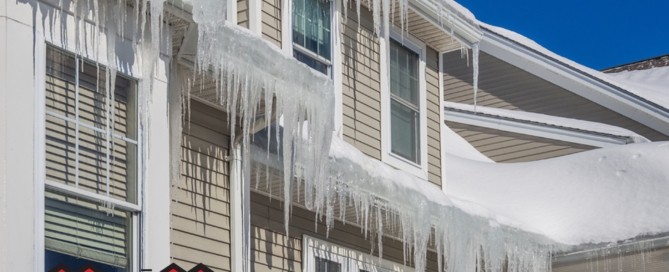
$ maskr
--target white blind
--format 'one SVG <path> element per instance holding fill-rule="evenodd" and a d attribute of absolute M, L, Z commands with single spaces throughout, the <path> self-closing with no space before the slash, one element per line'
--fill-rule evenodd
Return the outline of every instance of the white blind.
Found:
<path fill-rule="evenodd" d="M 118 267 L 129 268 L 131 261 L 129 257 L 132 249 L 131 244 L 132 239 L 131 222 L 132 218 L 130 213 L 117 210 L 106 210 L 104 206 L 48 191 L 45 194 L 45 249 Z"/>

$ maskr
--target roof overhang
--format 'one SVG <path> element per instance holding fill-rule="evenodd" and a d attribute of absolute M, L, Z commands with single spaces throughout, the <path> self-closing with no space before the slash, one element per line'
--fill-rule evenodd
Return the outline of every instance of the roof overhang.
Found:
<path fill-rule="evenodd" d="M 480 41 L 483 37 L 483 32 L 478 25 L 463 18 L 446 7 L 445 7 L 433 0 L 409 0 L 409 7 L 417 13 L 435 25 L 441 28 L 450 35 L 451 29 L 453 30 L 454 37 L 470 47 L 473 44 Z"/>
<path fill-rule="evenodd" d="M 486 38 L 482 41 L 480 49 L 487 53 L 506 62 L 516 66 L 541 78 L 625 116 L 660 132 L 669 136 L 669 110 L 657 104 L 633 94 L 628 91 L 601 80 L 587 73 L 528 47 L 485 28 L 481 26 Z"/>
<path fill-rule="evenodd" d="M 611 146 L 624 145 L 632 141 L 630 138 L 623 136 L 606 134 L 545 124 L 485 114 L 471 112 L 445 107 L 443 112 L 445 121 L 460 123 L 481 127 L 539 137 L 597 147 L 607 147 Z"/>

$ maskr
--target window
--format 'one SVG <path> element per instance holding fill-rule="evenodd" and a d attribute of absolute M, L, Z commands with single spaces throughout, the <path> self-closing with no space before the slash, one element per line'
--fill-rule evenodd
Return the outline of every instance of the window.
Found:
<path fill-rule="evenodd" d="M 292 33 L 293 49 L 293 54 L 295 58 L 316 70 L 329 75 L 331 64 L 331 33 L 330 29 L 331 15 L 331 1 L 313 0 L 293 0 L 293 29 Z"/>
<path fill-rule="evenodd" d="M 134 259 L 137 219 L 140 210 L 138 204 L 138 166 L 137 117 L 135 81 L 121 76 L 108 78 L 106 69 L 68 53 L 51 47 L 47 47 L 46 59 L 45 106 L 45 156 L 46 160 L 45 222 L 44 237 L 45 241 L 45 267 L 47 271 L 62 262 L 75 269 L 89 262 L 106 271 L 132 271 Z"/>
<path fill-rule="evenodd" d="M 381 261 L 378 256 L 374 256 L 324 241 L 304 234 L 303 239 L 303 264 L 305 272 L 414 272 L 413 268 L 386 260 Z"/>
<path fill-rule="evenodd" d="M 395 40 L 391 40 L 390 51 L 390 69 L 391 73 L 390 77 L 391 117 L 391 152 L 419 165 L 420 163 L 420 119 L 419 121 L 420 112 L 418 78 L 418 68 L 419 58 L 418 54 L 412 51 Z"/>

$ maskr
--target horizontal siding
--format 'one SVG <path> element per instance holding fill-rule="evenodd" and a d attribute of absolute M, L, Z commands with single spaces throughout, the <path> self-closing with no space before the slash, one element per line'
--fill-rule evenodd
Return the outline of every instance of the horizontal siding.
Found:
<path fill-rule="evenodd" d="M 182 174 L 176 196 L 172 195 L 172 220 L 173 224 L 171 252 L 175 262 L 185 268 L 192 267 L 198 263 L 202 263 L 217 271 L 230 271 L 230 216 L 229 167 L 225 159 L 229 152 L 229 130 L 224 113 L 192 100 L 191 108 L 190 123 L 185 123 L 182 141 Z"/>
<path fill-rule="evenodd" d="M 669 137 L 646 126 L 600 105 L 553 84 L 515 66 L 498 59 L 482 51 L 480 57 L 480 63 L 479 88 L 477 96 L 478 105 L 514 110 L 538 113 L 568 118 L 597 122 L 625 128 L 635 132 L 653 141 L 667 141 Z M 460 51 L 444 54 L 444 100 L 453 102 L 473 104 L 473 75 L 471 63 L 467 66 L 467 59 L 460 58 Z"/>
<path fill-rule="evenodd" d="M 342 31 L 341 35 L 342 45 L 342 55 L 343 129 L 344 139 L 370 157 L 381 160 L 381 116 L 379 60 L 379 40 L 373 33 L 373 16 L 367 9 L 361 9 L 359 30 L 356 8 L 351 1 L 348 11 L 348 20 L 342 20 Z"/>
<path fill-rule="evenodd" d="M 262 36 L 267 40 L 278 46 L 280 48 L 282 47 L 281 20 L 281 0 L 262 0 L 262 10 L 261 14 L 262 18 Z"/>
<path fill-rule="evenodd" d="M 428 160 L 428 181 L 440 186 L 442 185 L 441 174 L 441 170 L 440 127 L 440 110 L 439 77 L 439 67 L 438 60 L 439 52 L 427 46 L 426 59 L 426 91 L 428 116 L 427 120 L 428 140 L 427 144 Z"/>
<path fill-rule="evenodd" d="M 325 225 L 321 222 L 317 223 L 317 230 L 315 230 L 315 213 L 294 206 L 289 226 L 289 236 L 285 234 L 283 219 L 282 203 L 275 199 L 271 199 L 267 196 L 251 192 L 251 271 L 302 271 L 302 241 L 304 234 L 368 254 L 372 251 L 371 242 L 365 239 L 365 235 L 360 228 L 349 224 L 344 225 L 339 221 L 335 221 L 335 227 L 327 234 Z M 383 258 L 400 264 L 404 264 L 402 242 L 395 240 L 384 238 L 383 243 Z M 427 272 L 438 272 L 436 252 L 428 252 Z M 412 262 L 407 260 L 407 265 L 412 266 Z M 378 257 L 376 249 L 373 254 Z"/>
<path fill-rule="evenodd" d="M 249 27 L 249 11 L 248 4 L 249 4 L 248 0 L 238 0 L 237 3 L 237 24 L 241 26 L 248 29 Z"/>
<path fill-rule="evenodd" d="M 464 124 L 451 122 L 446 122 L 449 128 L 465 139 L 480 152 L 496 162 L 502 163 L 525 162 L 546 159 L 575 153 L 595 149 L 598 147 L 588 146 L 538 137 L 486 128 Z"/>
<path fill-rule="evenodd" d="M 627 272 L 664 272 L 669 271 L 669 263 L 668 259 L 669 253 L 669 248 L 663 248 L 654 250 L 644 250 L 644 252 L 639 252 L 635 250 L 630 254 L 626 254 L 621 256 L 612 253 L 610 257 L 594 257 L 590 260 L 554 265 L 553 264 L 552 272 L 579 272 L 583 271 L 600 272 L 612 271 Z"/>

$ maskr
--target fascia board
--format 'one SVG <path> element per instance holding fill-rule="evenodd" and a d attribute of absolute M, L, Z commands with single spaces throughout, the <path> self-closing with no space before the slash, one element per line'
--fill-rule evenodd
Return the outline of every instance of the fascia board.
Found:
<path fill-rule="evenodd" d="M 485 38 L 481 44 L 481 50 L 491 55 L 561 87 L 594 102 L 667 135 L 669 135 L 669 110 L 634 95 L 624 90 L 604 82 L 551 58 L 492 32 L 484 30 Z"/>
<path fill-rule="evenodd" d="M 483 33 L 477 26 L 473 25 L 452 12 L 448 9 L 442 9 L 445 13 L 450 15 L 451 21 L 444 18 L 439 19 L 440 17 L 436 11 L 438 10 L 436 3 L 433 3 L 429 0 L 409 0 L 409 7 L 415 12 L 436 26 L 442 29 L 447 33 L 449 33 L 453 27 L 455 38 L 470 47 L 474 43 L 481 41 L 483 37 Z"/>
<path fill-rule="evenodd" d="M 623 137 L 615 137 L 590 133 L 537 124 L 516 121 L 475 114 L 444 109 L 444 119 L 447 121 L 466 124 L 481 127 L 539 137 L 597 147 L 607 147 L 627 144 L 627 138 Z"/>

